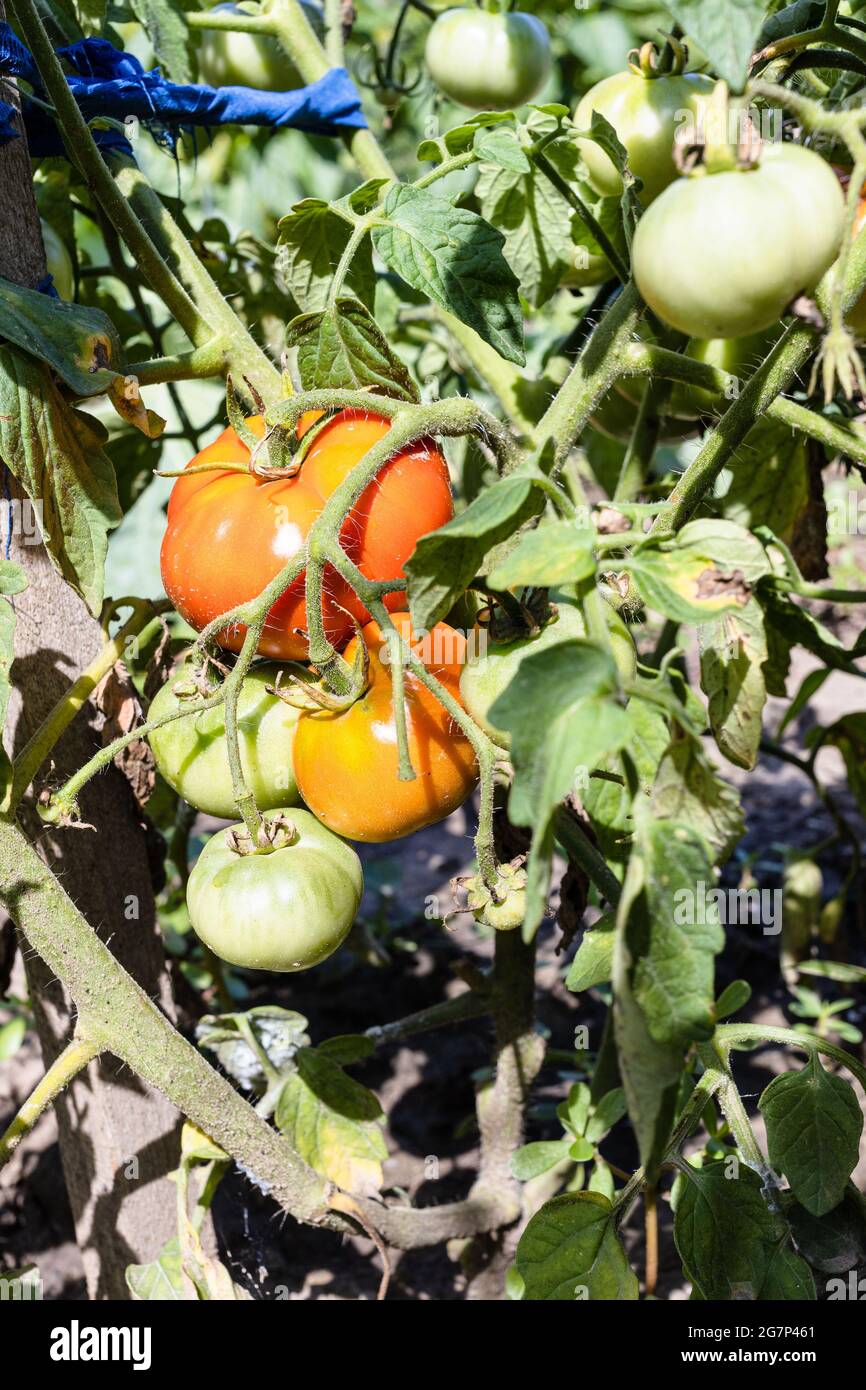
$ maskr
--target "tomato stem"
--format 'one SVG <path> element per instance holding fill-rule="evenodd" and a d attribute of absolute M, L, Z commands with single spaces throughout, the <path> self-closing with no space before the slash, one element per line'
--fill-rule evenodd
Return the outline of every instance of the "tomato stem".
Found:
<path fill-rule="evenodd" d="M 11 1157 L 20 1142 L 33 1128 L 41 1116 L 68 1084 L 100 1054 L 102 1048 L 78 1033 L 53 1062 L 17 1113 L 0 1138 L 0 1170 Z"/>
<path fill-rule="evenodd" d="M 15 810 L 37 773 L 71 722 L 86 703 L 96 687 L 118 661 L 128 655 L 130 642 L 137 640 L 141 643 L 145 633 L 162 622 L 155 614 L 168 608 L 168 603 L 156 605 L 147 600 L 128 599 L 123 601 L 134 609 L 132 615 L 81 674 L 58 701 L 18 754 L 13 763 L 13 776 L 4 811 L 11 812 Z"/>
<path fill-rule="evenodd" d="M 404 694 L 404 653 L 409 649 L 396 627 L 386 635 L 389 649 L 392 694 L 398 754 L 398 781 L 412 781 L 417 777 L 411 761 L 408 740 L 406 704 Z"/>

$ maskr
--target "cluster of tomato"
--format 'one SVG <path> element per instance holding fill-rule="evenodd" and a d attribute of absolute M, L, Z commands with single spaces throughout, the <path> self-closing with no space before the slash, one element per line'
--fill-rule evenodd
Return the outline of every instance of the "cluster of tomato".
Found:
<path fill-rule="evenodd" d="M 441 704 L 408 669 L 404 676 L 404 704 L 412 779 L 400 780 L 389 646 L 380 628 L 337 572 L 327 569 L 320 608 L 325 633 L 351 667 L 364 643 L 365 690 L 355 701 L 335 709 L 284 700 L 289 684 L 315 680 L 308 665 L 304 572 L 268 611 L 256 661 L 242 684 L 238 707 L 239 750 L 244 776 L 261 812 L 276 812 L 274 844 L 257 853 L 237 853 L 238 837 L 214 836 L 192 873 L 188 897 L 193 926 L 220 955 L 236 963 L 272 969 L 302 969 L 330 954 L 351 926 L 361 890 L 359 862 L 345 839 L 378 843 L 400 837 L 445 817 L 466 799 L 478 779 L 473 747 Z M 250 451 L 231 428 L 193 459 L 172 490 L 161 559 L 165 589 L 180 614 L 197 630 L 261 593 L 303 547 L 313 522 L 344 478 L 391 426 L 374 413 L 342 412 L 320 427 L 296 474 L 281 479 L 249 469 Z M 355 503 L 343 524 L 339 543 L 366 578 L 376 581 L 398 580 L 419 536 L 442 525 L 453 514 L 448 465 L 431 440 L 394 455 Z M 151 701 L 150 720 L 158 721 L 187 707 L 190 713 L 157 726 L 150 737 L 163 777 L 193 806 L 216 817 L 236 816 L 222 704 L 199 710 L 201 676 L 188 666 L 175 673 Z M 385 598 L 397 630 L 455 701 L 466 652 L 465 636 L 443 623 L 417 641 L 401 593 Z M 233 626 L 218 636 L 223 649 L 239 652 L 245 629 Z M 249 427 L 261 436 L 264 422 L 254 416 Z"/>
<path fill-rule="evenodd" d="M 695 144 L 712 135 L 714 81 L 709 76 L 681 71 L 684 53 L 677 51 L 672 71 L 661 71 L 649 50 L 642 61 L 597 83 L 576 106 L 575 125 L 588 131 L 595 111 L 609 122 L 627 153 L 629 170 L 641 180 L 640 199 L 644 212 L 637 225 L 632 248 L 633 273 L 639 292 L 663 324 L 688 336 L 687 355 L 739 378 L 750 375 L 771 347 L 786 309 L 802 293 L 812 291 L 838 254 L 844 230 L 844 202 L 835 170 L 814 151 L 790 142 L 767 141 L 756 160 L 706 165 L 682 177 L 674 152 L 685 147 L 686 122 L 696 134 Z M 457 102 L 475 109 L 509 109 L 538 96 L 550 69 L 550 39 L 541 21 L 529 14 L 453 9 L 438 17 L 427 38 L 427 67 L 440 89 Z M 676 386 L 666 407 L 660 437 L 670 441 L 692 434 L 699 419 L 725 407 L 722 397 L 698 388 Z M 599 405 L 592 421 L 602 432 L 620 440 L 630 438 L 641 396 L 640 384 L 623 381 Z M 620 174 L 601 144 L 582 138 L 579 145 L 588 184 L 598 197 L 619 197 L 624 189 Z M 599 284 L 614 273 L 603 257 L 594 255 L 588 268 L 575 271 L 568 283 Z M 847 316 L 854 332 L 866 330 L 866 293 Z M 855 233 L 866 220 L 865 199 Z"/>

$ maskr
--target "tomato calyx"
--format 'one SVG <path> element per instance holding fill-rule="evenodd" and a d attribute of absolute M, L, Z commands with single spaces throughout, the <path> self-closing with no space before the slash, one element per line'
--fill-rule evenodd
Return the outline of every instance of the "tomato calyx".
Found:
<path fill-rule="evenodd" d="M 672 35 L 664 34 L 665 44 L 661 50 L 655 42 L 649 41 L 630 51 L 628 58 L 628 66 L 635 75 L 651 80 L 667 76 L 679 77 L 683 72 L 688 60 L 688 50 L 685 44 Z"/>
<path fill-rule="evenodd" d="M 241 857 L 257 854 L 265 854 L 289 847 L 299 839 L 297 827 L 287 814 L 280 812 L 271 817 L 262 817 L 256 837 L 243 825 L 232 826 L 225 833 L 225 844 L 236 854 Z"/>
<path fill-rule="evenodd" d="M 479 611 L 476 620 L 479 626 L 486 629 L 491 641 L 498 643 L 506 643 L 517 639 L 535 637 L 556 616 L 557 608 L 550 600 L 547 589 L 525 589 L 520 597 L 507 593 L 497 593 L 491 596 L 492 601 Z"/>
<path fill-rule="evenodd" d="M 289 674 L 288 686 L 282 684 L 283 669 L 279 674 L 275 685 L 266 687 L 267 692 L 274 695 L 284 703 L 300 709 L 314 712 L 318 710 L 336 712 L 346 710 L 366 693 L 371 684 L 369 651 L 362 639 L 358 644 L 353 660 L 349 688 L 344 694 L 333 690 L 323 681 L 312 681 L 309 668 L 291 662 L 287 669 Z M 360 631 L 355 623 L 356 637 Z"/>
<path fill-rule="evenodd" d="M 525 915 L 525 898 L 527 879 L 525 866 L 526 855 L 520 855 L 506 863 L 496 865 L 495 881 L 491 884 L 486 882 L 481 874 L 457 877 L 451 880 L 451 886 L 457 906 L 445 919 L 470 911 L 476 921 L 497 930 L 512 930 L 520 926 Z M 461 890 L 465 895 L 465 906 L 459 903 L 458 894 Z"/>

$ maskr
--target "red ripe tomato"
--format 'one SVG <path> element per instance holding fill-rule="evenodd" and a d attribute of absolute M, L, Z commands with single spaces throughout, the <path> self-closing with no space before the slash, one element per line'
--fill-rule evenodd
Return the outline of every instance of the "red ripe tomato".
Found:
<path fill-rule="evenodd" d="M 182 617 L 199 631 L 225 611 L 255 598 L 299 550 L 330 495 L 371 448 L 388 433 L 390 422 L 374 414 L 346 411 L 334 416 L 313 442 L 297 475 L 284 479 L 268 479 L 237 471 L 203 472 L 180 477 L 172 490 L 161 556 L 162 576 L 167 594 Z M 400 451 L 379 473 L 348 514 L 340 535 L 343 548 L 368 579 L 383 580 L 403 578 L 403 566 L 420 536 L 443 525 L 454 513 L 447 464 L 432 440 Z M 260 653 L 279 659 L 300 660 L 307 656 L 304 573 L 271 608 L 259 646 Z M 340 648 L 351 634 L 353 616 L 363 623 L 370 617 L 348 586 L 329 565 L 324 573 L 323 626 L 330 641 Z M 190 461 L 189 467 L 204 463 L 248 463 L 250 452 L 231 427 Z M 245 630 L 238 625 L 220 634 L 221 645 L 239 652 Z M 260 416 L 248 422 L 258 436 L 265 431 Z M 385 601 L 396 609 L 406 600 L 397 592 Z"/>
<path fill-rule="evenodd" d="M 369 684 L 365 694 L 345 710 L 300 713 L 293 750 L 296 779 L 303 801 L 326 827 L 351 840 L 380 843 L 399 838 L 444 818 L 467 798 L 478 779 L 477 765 L 471 744 L 436 698 L 408 671 L 404 674 L 408 745 L 415 776 L 411 781 L 399 781 L 397 742 L 388 647 L 377 623 L 371 622 L 360 633 L 370 655 Z M 412 643 L 418 656 L 452 696 L 460 703 L 459 680 L 466 653 L 466 638 L 442 622 L 415 645 L 409 614 L 399 613 L 393 618 L 404 639 Z M 352 661 L 358 638 L 346 650 L 346 659 Z"/>

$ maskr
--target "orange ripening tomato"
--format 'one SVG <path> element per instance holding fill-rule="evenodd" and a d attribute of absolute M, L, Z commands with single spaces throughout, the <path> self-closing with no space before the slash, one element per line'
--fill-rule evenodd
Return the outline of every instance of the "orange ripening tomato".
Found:
<path fill-rule="evenodd" d="M 322 823 L 347 839 L 380 843 L 400 838 L 444 818 L 464 801 L 477 783 L 478 771 L 471 744 L 442 705 L 407 669 L 405 673 L 405 696 L 408 743 L 415 779 L 399 781 L 397 741 L 388 646 L 378 624 L 370 621 L 345 651 L 346 660 L 352 662 L 359 639 L 366 643 L 369 653 L 369 687 L 364 695 L 344 711 L 302 711 L 297 727 L 293 749 L 296 779 L 303 801 Z M 466 655 L 466 638 L 442 622 L 416 644 L 408 613 L 394 614 L 394 623 L 430 671 L 460 704 L 459 679 Z"/>
<path fill-rule="evenodd" d="M 333 417 L 315 438 L 296 476 L 278 480 L 238 471 L 212 471 L 180 476 L 172 489 L 161 555 L 163 584 L 175 608 L 198 631 L 227 610 L 255 598 L 303 546 L 311 527 L 333 491 L 391 427 L 388 421 L 376 415 L 346 410 Z M 420 536 L 451 519 L 453 508 L 447 464 L 432 440 L 425 440 L 393 457 L 367 487 L 346 518 L 340 537 L 343 549 L 369 580 L 402 579 L 403 567 Z M 260 653 L 276 659 L 303 660 L 307 655 L 307 621 L 303 573 L 270 609 L 259 648 Z M 328 565 L 323 580 L 323 626 L 332 644 L 342 648 L 353 630 L 353 618 L 365 623 L 370 616 L 345 581 Z M 250 452 L 231 427 L 190 461 L 188 468 L 206 463 L 248 463 Z M 239 652 L 245 630 L 239 625 L 219 635 L 222 646 Z M 401 592 L 387 597 L 388 607 L 400 607 L 406 600 Z M 259 437 L 265 432 L 261 416 L 247 422 Z"/>

